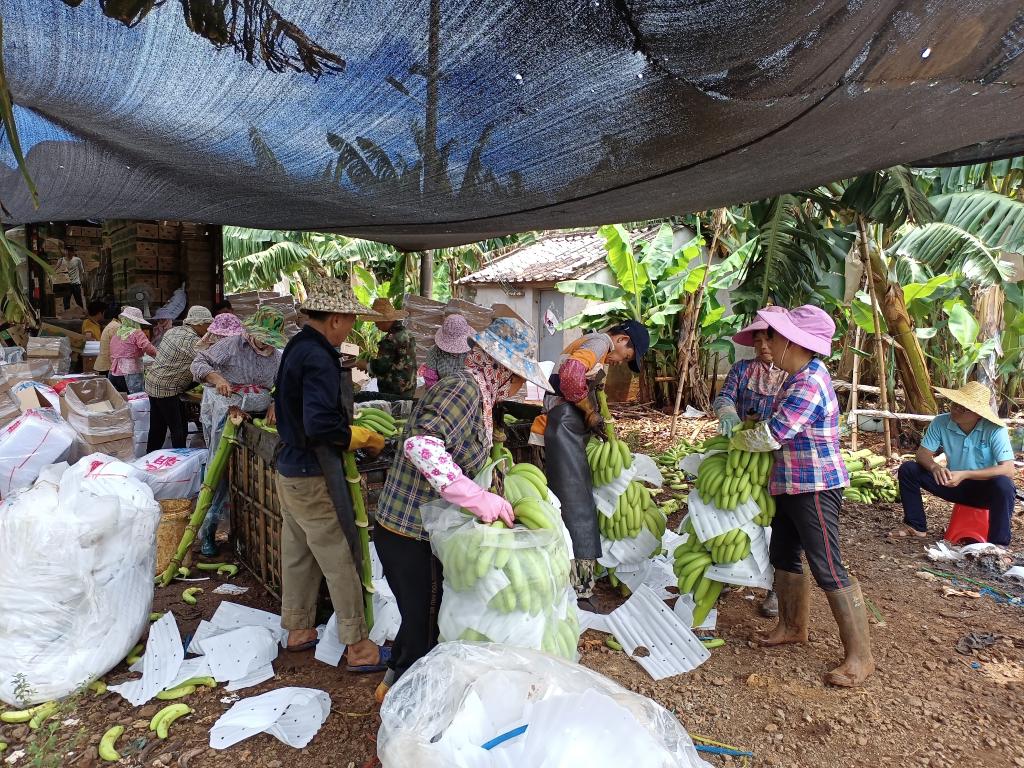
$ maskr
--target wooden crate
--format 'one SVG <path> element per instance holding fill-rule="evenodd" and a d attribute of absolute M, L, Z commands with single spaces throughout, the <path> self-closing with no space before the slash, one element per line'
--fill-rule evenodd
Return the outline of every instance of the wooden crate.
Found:
<path fill-rule="evenodd" d="M 99 238 L 102 234 L 102 229 L 98 227 L 71 225 L 67 227 L 67 238 Z"/>
<path fill-rule="evenodd" d="M 239 429 L 239 444 L 232 453 L 229 473 L 231 534 L 234 542 L 234 549 L 241 563 L 250 570 L 268 591 L 280 599 L 281 581 L 281 566 L 280 543 L 282 518 L 274 480 L 273 460 L 278 440 L 277 436 L 246 423 Z M 394 454 L 394 444 L 377 458 L 359 464 L 362 486 L 368 514 L 372 520 L 380 493 Z"/>

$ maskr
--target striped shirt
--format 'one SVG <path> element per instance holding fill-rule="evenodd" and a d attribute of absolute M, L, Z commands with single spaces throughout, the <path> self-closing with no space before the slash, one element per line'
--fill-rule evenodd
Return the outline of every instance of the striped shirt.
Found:
<path fill-rule="evenodd" d="M 209 348 L 198 351 L 191 366 L 191 373 L 195 380 L 201 382 L 212 372 L 218 373 L 233 386 L 253 386 L 268 391 L 273 388 L 282 354 L 281 350 L 276 349 L 268 356 L 259 355 L 247 341 L 245 335 L 223 338 Z"/>
<path fill-rule="evenodd" d="M 843 487 L 849 485 L 849 476 L 840 452 L 839 417 L 839 405 L 828 371 L 820 360 L 813 358 L 804 368 L 787 378 L 778 394 L 774 413 L 767 422 L 770 433 L 782 447 L 775 452 L 775 462 L 768 490 L 772 495 L 797 494 Z"/>
<path fill-rule="evenodd" d="M 419 400 L 409 418 L 402 442 L 415 435 L 429 435 L 443 440 L 446 450 L 465 475 L 472 478 L 482 469 L 488 458 L 488 448 L 484 441 L 484 426 L 479 386 L 469 372 L 462 371 L 442 379 Z M 398 450 L 378 502 L 375 521 L 394 533 L 422 540 L 429 538 L 423 529 L 419 510 L 422 505 L 440 498 L 425 476 L 405 454 L 404 450 Z"/>

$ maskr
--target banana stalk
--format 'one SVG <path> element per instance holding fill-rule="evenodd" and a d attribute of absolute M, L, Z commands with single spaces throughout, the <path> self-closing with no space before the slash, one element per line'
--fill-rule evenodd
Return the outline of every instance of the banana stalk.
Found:
<path fill-rule="evenodd" d="M 184 559 L 191 547 L 212 503 L 216 489 L 227 470 L 230 456 L 238 441 L 236 437 L 237 430 L 243 420 L 243 416 L 234 414 L 229 416 L 216 451 L 207 468 L 195 510 L 185 530 L 178 548 L 166 570 L 158 578 L 158 586 L 167 586 L 176 575 Z"/>
<path fill-rule="evenodd" d="M 369 523 L 364 500 L 361 492 L 360 477 L 353 452 L 344 452 L 343 457 L 343 466 L 352 502 L 355 522 L 357 527 L 360 542 L 362 566 L 361 581 L 363 589 L 364 615 L 366 623 L 368 629 L 372 628 L 374 619 L 372 597 L 373 593 L 372 578 L 372 565 L 369 544 Z"/>
<path fill-rule="evenodd" d="M 605 428 L 606 436 L 609 441 L 614 441 L 615 437 L 614 426 L 607 399 L 606 393 L 603 387 L 599 387 L 596 392 L 599 409 L 600 414 L 605 423 Z"/>

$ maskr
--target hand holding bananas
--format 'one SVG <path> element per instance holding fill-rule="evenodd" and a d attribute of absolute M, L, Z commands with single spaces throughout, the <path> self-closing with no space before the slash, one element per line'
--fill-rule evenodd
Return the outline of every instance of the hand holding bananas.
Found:
<path fill-rule="evenodd" d="M 354 425 L 377 433 L 386 438 L 395 437 L 398 433 L 398 423 L 389 412 L 377 408 L 363 407 L 356 412 L 353 422 Z"/>
<path fill-rule="evenodd" d="M 592 398 L 589 396 L 575 404 L 583 413 L 586 427 L 591 433 L 600 438 L 606 437 L 606 423 L 595 404 Z"/>
<path fill-rule="evenodd" d="M 499 520 L 509 527 L 514 526 L 513 507 L 507 500 L 483 489 L 470 479 L 462 475 L 448 485 L 441 491 L 441 495 L 445 500 L 457 505 L 475 515 L 481 522 L 489 524 Z"/>
<path fill-rule="evenodd" d="M 720 423 L 720 434 L 727 437 L 731 436 L 741 425 L 741 421 L 735 408 L 733 407 L 724 407 L 719 410 L 718 415 Z"/>

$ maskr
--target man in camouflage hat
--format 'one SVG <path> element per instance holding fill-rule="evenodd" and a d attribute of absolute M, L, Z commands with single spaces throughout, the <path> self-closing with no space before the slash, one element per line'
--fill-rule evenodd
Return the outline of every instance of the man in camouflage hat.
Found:
<path fill-rule="evenodd" d="M 306 318 L 305 325 L 284 350 L 275 388 L 277 425 L 280 439 L 276 483 L 282 514 L 281 554 L 282 576 L 282 627 L 288 630 L 287 649 L 303 651 L 316 643 L 316 608 L 321 576 L 325 577 L 337 620 L 339 640 L 347 646 L 349 672 L 383 671 L 391 650 L 370 642 L 364 614 L 359 567 L 361 553 L 342 463 L 342 452 L 363 448 L 375 454 L 385 447 L 382 436 L 351 424 L 352 402 L 343 402 L 341 361 L 338 348 L 351 331 L 357 315 L 375 319 L 377 314 L 356 301 L 347 282 L 324 276 L 312 283 L 308 297 L 300 307 Z"/>

